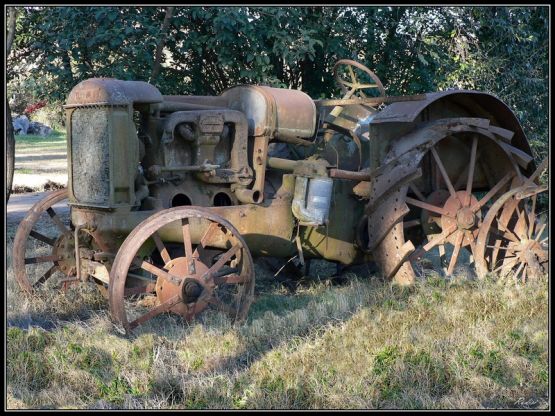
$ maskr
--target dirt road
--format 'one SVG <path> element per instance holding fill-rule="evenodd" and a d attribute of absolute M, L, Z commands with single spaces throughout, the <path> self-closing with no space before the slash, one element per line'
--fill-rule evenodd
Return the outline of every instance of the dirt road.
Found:
<path fill-rule="evenodd" d="M 6 218 L 7 224 L 17 226 L 34 204 L 44 198 L 49 192 L 33 192 L 35 193 L 11 194 L 7 207 Z M 69 207 L 63 200 L 59 203 L 54 205 L 55 211 L 60 214 L 65 214 L 69 212 Z"/>

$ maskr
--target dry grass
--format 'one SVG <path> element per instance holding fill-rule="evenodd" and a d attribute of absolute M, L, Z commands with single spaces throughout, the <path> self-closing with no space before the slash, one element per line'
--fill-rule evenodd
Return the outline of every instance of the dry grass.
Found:
<path fill-rule="evenodd" d="M 8 223 L 7 318 L 7 408 L 150 409 L 340 409 L 410 409 L 547 408 L 549 377 L 548 352 L 548 278 L 531 282 L 524 286 L 490 280 L 477 281 L 461 278 L 447 281 L 432 273 L 413 288 L 403 289 L 385 284 L 375 277 L 354 275 L 349 284 L 338 287 L 321 282 L 302 287 L 292 295 L 260 264 L 256 265 L 256 301 L 251 308 L 247 322 L 233 327 L 221 314 L 208 315 L 189 325 L 173 315 L 164 315 L 150 321 L 127 338 L 114 328 L 107 314 L 107 303 L 92 286 L 82 285 L 64 293 L 49 291 L 33 298 L 25 298 L 18 291 L 11 266 L 11 248 L 16 225 Z M 42 229 L 47 235 L 50 224 L 45 222 Z M 317 273 L 326 275 L 325 263 Z"/>
<path fill-rule="evenodd" d="M 234 327 L 221 315 L 210 315 L 190 325 L 168 314 L 150 322 L 130 337 L 121 336 L 110 323 L 104 301 L 85 285 L 67 294 L 51 293 L 48 298 L 22 299 L 8 276 L 9 320 L 18 314 L 53 318 L 55 326 L 47 331 L 37 327 L 26 330 L 15 327 L 8 328 L 7 371 L 9 408 L 113 408 L 240 409 L 261 408 L 283 409 L 350 408 L 489 408 L 546 407 L 548 387 L 548 311 L 547 278 L 523 287 L 487 281 L 475 282 L 463 279 L 447 282 L 433 275 L 413 288 L 404 290 L 381 283 L 377 278 L 353 279 L 347 286 L 335 287 L 320 283 L 303 288 L 293 295 L 289 294 L 258 267 L 257 299 L 245 324 Z M 84 310 L 94 310 L 84 317 Z"/>

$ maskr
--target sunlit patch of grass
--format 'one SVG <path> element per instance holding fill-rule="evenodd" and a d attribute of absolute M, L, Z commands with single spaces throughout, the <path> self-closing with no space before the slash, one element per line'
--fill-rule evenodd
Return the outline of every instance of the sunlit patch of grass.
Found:
<path fill-rule="evenodd" d="M 257 299 L 246 322 L 234 326 L 221 314 L 211 313 L 189 324 L 174 315 L 164 314 L 140 327 L 130 336 L 122 336 L 109 319 L 106 301 L 91 287 L 81 285 L 68 294 L 53 292 L 29 299 L 22 297 L 14 283 L 11 265 L 8 269 L 8 320 L 18 316 L 47 316 L 57 324 L 51 330 L 8 328 L 7 357 L 8 404 L 14 408 L 177 409 L 302 409 L 333 408 L 359 409 L 374 408 L 515 408 L 519 400 L 542 400 L 546 397 L 549 379 L 548 356 L 548 278 L 530 282 L 525 286 L 501 284 L 493 279 L 474 281 L 462 278 L 446 280 L 433 272 L 410 288 L 399 288 L 372 277 L 354 278 L 349 284 L 338 287 L 317 283 L 301 287 L 296 295 L 289 293 L 272 279 L 272 274 L 257 276 Z"/>
<path fill-rule="evenodd" d="M 16 152 L 20 150 L 42 148 L 56 148 L 65 149 L 66 145 L 66 132 L 54 130 L 49 136 L 31 135 L 15 135 L 16 148 Z"/>

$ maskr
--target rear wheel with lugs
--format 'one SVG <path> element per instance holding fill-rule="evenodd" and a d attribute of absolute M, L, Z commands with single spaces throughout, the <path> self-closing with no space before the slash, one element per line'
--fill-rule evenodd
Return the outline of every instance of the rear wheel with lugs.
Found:
<path fill-rule="evenodd" d="M 527 165 L 531 159 L 518 161 L 512 154 L 517 151 L 504 138 L 497 135 L 500 131 L 499 127 L 490 127 L 488 119 L 460 118 L 436 120 L 409 134 L 394 141 L 382 167 L 371 183 L 372 192 L 366 210 L 368 218 L 368 249 L 373 255 L 386 278 L 393 279 L 400 284 L 411 284 L 426 267 L 426 262 L 432 262 L 432 267 L 443 271 L 447 275 L 453 275 L 459 267 L 472 265 L 476 256 L 476 240 L 485 215 L 492 204 L 506 192 L 522 183 L 523 179 L 519 164 Z"/>

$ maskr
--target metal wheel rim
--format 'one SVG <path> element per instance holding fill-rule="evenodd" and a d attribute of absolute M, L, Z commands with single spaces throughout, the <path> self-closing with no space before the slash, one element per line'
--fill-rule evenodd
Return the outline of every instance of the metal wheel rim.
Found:
<path fill-rule="evenodd" d="M 30 294 L 34 292 L 37 287 L 37 283 L 43 283 L 56 271 L 57 265 L 56 260 L 51 260 L 53 264 L 51 273 L 43 275 L 35 284 L 31 284 L 27 273 L 26 266 L 29 259 L 25 257 L 26 253 L 26 244 L 33 232 L 37 235 L 42 233 L 34 232 L 33 228 L 40 218 L 42 214 L 48 211 L 49 209 L 53 211 L 52 206 L 61 201 L 68 198 L 68 193 L 66 188 L 52 192 L 33 206 L 18 227 L 14 240 L 13 253 L 13 267 L 16 280 L 23 291 Z M 68 234 L 72 231 L 67 229 Z M 44 281 L 40 280 L 44 277 Z"/>
<path fill-rule="evenodd" d="M 128 333 L 142 322 L 136 322 L 145 315 L 129 322 L 124 303 L 125 284 L 128 272 L 136 253 L 150 237 L 163 227 L 178 220 L 193 218 L 207 219 L 212 223 L 220 224 L 231 232 L 232 236 L 238 240 L 242 256 L 244 255 L 245 271 L 248 275 L 245 290 L 245 297 L 242 301 L 241 308 L 237 312 L 236 321 L 245 319 L 254 294 L 254 268 L 251 254 L 244 240 L 237 230 L 228 221 L 206 209 L 195 207 L 176 207 L 161 211 L 146 219 L 133 230 L 125 240 L 118 251 L 110 273 L 109 298 L 110 311 L 114 320 L 121 325 Z M 176 299 L 172 301 L 167 301 L 165 306 L 159 308 L 156 314 L 146 320 L 165 312 L 179 304 L 181 300 Z"/>

